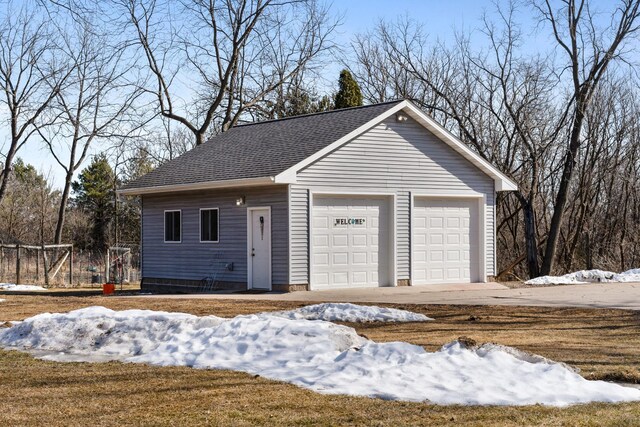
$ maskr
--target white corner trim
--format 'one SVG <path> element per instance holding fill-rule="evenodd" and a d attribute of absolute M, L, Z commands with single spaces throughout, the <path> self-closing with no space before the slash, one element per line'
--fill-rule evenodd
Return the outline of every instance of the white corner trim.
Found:
<path fill-rule="evenodd" d="M 295 170 L 288 169 L 274 177 L 273 178 L 275 183 L 289 184 L 293 184 L 297 183 L 297 174 Z"/>
<path fill-rule="evenodd" d="M 123 189 L 116 190 L 118 195 L 140 195 L 179 191 L 190 191 L 210 189 L 255 186 L 275 184 L 275 177 L 261 177 L 259 178 L 250 178 L 218 181 L 196 182 L 198 183 L 157 186 Z"/>

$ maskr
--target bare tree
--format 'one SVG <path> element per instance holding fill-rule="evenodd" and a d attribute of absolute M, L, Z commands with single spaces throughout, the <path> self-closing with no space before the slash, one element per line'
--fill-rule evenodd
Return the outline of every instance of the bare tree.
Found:
<path fill-rule="evenodd" d="M 640 0 L 622 0 L 616 7 L 611 17 L 609 26 L 604 28 L 599 27 L 587 0 L 563 0 L 561 9 L 556 10 L 549 0 L 543 2 L 535 1 L 531 4 L 540 13 L 541 19 L 551 27 L 555 39 L 562 52 L 566 54 L 567 68 L 571 75 L 571 97 L 566 107 L 566 112 L 572 118 L 561 177 L 555 200 L 541 272 L 549 275 L 553 269 L 562 224 L 578 153 L 584 141 L 583 132 L 585 116 L 594 95 L 611 63 L 617 60 L 624 60 L 625 44 L 637 39 L 636 34 L 639 28 L 638 21 L 640 14 Z"/>
<path fill-rule="evenodd" d="M 458 35 L 455 45 L 431 44 L 421 26 L 413 21 L 404 19 L 390 25 L 381 22 L 373 41 L 371 36 L 360 36 L 354 45 L 359 65 L 356 75 L 364 75 L 365 82 L 374 82 L 373 96 L 411 98 L 471 146 L 482 156 L 513 176 L 519 184 L 515 204 L 512 196 L 499 195 L 497 210 L 502 213 L 497 226 L 498 236 L 506 229 L 511 235 L 509 243 L 517 243 L 519 234 L 524 233 L 526 258 L 530 277 L 539 275 L 538 256 L 539 239 L 536 206 L 540 201 L 540 182 L 545 172 L 546 154 L 560 134 L 564 119 L 554 114 L 555 108 L 547 96 L 559 86 L 553 70 L 546 69 L 544 58 L 533 58 L 527 62 L 517 58 L 514 52 L 519 42 L 519 31 L 513 20 L 513 7 L 498 13 L 499 27 L 485 17 L 482 31 L 489 42 L 487 50 L 476 53 L 471 50 L 468 36 Z M 522 213 L 524 218 L 524 229 L 514 219 Z M 514 258 L 518 264 L 521 260 L 519 255 Z"/>
<path fill-rule="evenodd" d="M 49 150 L 50 154 L 65 172 L 65 178 L 58 212 L 55 236 L 55 243 L 60 243 L 62 239 L 66 213 L 73 177 L 86 159 L 94 142 L 99 139 L 106 140 L 125 137 L 144 124 L 144 117 L 139 117 L 135 105 L 142 93 L 136 86 L 134 64 L 125 64 L 123 60 L 124 50 L 122 45 L 110 43 L 110 36 L 98 31 L 97 26 L 87 16 L 75 14 L 71 20 L 63 14 L 55 15 L 64 22 L 64 28 L 59 28 L 60 55 L 68 70 L 68 76 L 64 85 L 54 80 L 50 80 L 51 87 L 60 86 L 42 123 L 37 123 L 37 131 Z"/>
<path fill-rule="evenodd" d="M 25 4 L 17 8 L 11 2 L 0 26 L 0 89 L 3 93 L 0 101 L 6 109 L 6 122 L 9 126 L 9 137 L 8 146 L 2 148 L 3 167 L 0 173 L 0 202 L 5 195 L 14 159 L 19 150 L 26 144 L 36 131 L 34 124 L 49 106 L 59 91 L 67 76 L 56 60 L 57 49 L 54 43 L 55 38 L 51 36 L 50 25 Z M 57 81 L 55 85 L 49 85 L 52 80 Z"/>
<path fill-rule="evenodd" d="M 602 254 L 587 254 L 584 242 L 589 239 L 583 231 L 591 225 L 606 223 L 604 215 L 597 221 L 592 216 L 604 214 L 598 204 L 606 190 L 603 182 L 613 182 L 625 189 L 621 196 L 626 202 L 626 218 L 612 211 L 608 214 L 619 219 L 620 225 L 605 227 L 607 231 L 628 240 L 629 233 L 620 232 L 628 223 L 634 198 L 631 181 L 621 182 L 617 172 L 624 163 L 632 177 L 638 163 L 627 164 L 624 152 L 635 153 L 632 125 L 621 120 L 620 110 L 627 110 L 632 102 L 626 96 L 614 100 L 613 90 L 601 100 L 600 111 L 590 111 L 591 101 L 599 86 L 609 79 L 608 88 L 617 86 L 614 77 L 619 70 L 613 70 L 607 65 L 623 62 L 629 48 L 623 41 L 636 35 L 632 22 L 637 14 L 637 2 L 623 2 L 614 13 L 611 30 L 600 36 L 598 22 L 586 5 L 584 13 L 572 9 L 575 2 L 565 1 L 563 11 L 583 18 L 575 31 L 575 17 L 558 22 L 552 13 L 555 25 L 552 29 L 553 37 L 561 37 L 566 32 L 575 34 L 576 61 L 568 66 L 557 63 L 554 54 L 523 55 L 520 49 L 523 37 L 515 18 L 515 2 L 500 8 L 492 15 L 485 15 L 479 32 L 487 42 L 482 50 L 471 47 L 470 35 L 458 33 L 454 44 L 431 43 L 420 24 L 407 18 L 390 24 L 383 21 L 374 32 L 357 37 L 353 45 L 358 61 L 353 71 L 370 101 L 379 101 L 402 97 L 411 98 L 484 157 L 512 176 L 520 188 L 513 194 L 499 194 L 497 201 L 497 238 L 499 246 L 509 251 L 513 259 L 500 258 L 501 271 L 507 273 L 526 260 L 528 276 L 533 277 L 549 271 L 548 259 L 563 258 L 563 267 L 568 268 L 579 250 L 581 261 L 598 260 L 603 264 L 611 264 L 604 254 L 611 254 L 610 248 L 598 245 Z M 579 162 L 579 183 L 568 176 L 567 161 Z M 560 254 L 548 250 L 552 237 L 561 243 Z M 586 135 L 583 126 L 586 114 L 591 114 L 592 127 Z M 558 222 L 558 212 L 567 210 L 567 225 Z M 598 119 L 610 126 L 609 133 L 594 125 Z M 578 147 L 588 147 L 583 151 L 572 151 L 570 141 L 578 141 Z M 566 70 L 570 71 L 573 80 L 567 85 Z M 613 41 L 603 41 L 609 34 Z M 626 92 L 635 93 L 629 86 Z"/>
<path fill-rule="evenodd" d="M 196 144 L 200 144 L 215 130 L 226 130 L 240 119 L 244 111 L 253 107 L 286 82 L 313 65 L 327 50 L 334 48 L 330 37 L 336 26 L 326 9 L 313 0 L 276 1 L 272 0 L 185 0 L 178 2 L 127 0 L 118 0 L 119 6 L 126 11 L 128 27 L 133 29 L 137 43 L 143 54 L 154 83 L 148 91 L 156 99 L 161 115 L 185 126 L 194 136 Z"/>

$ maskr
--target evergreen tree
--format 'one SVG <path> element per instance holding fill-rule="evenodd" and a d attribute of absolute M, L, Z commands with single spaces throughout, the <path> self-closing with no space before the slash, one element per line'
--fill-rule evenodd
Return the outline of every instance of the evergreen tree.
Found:
<path fill-rule="evenodd" d="M 312 88 L 307 88 L 302 81 L 294 81 L 288 88 L 278 95 L 274 101 L 267 101 L 263 113 L 260 118 L 269 119 L 278 119 L 321 112 L 328 111 L 333 109 L 333 103 L 330 96 L 325 95 L 321 96 Z"/>
<path fill-rule="evenodd" d="M 74 199 L 76 206 L 89 214 L 91 221 L 91 239 L 90 246 L 94 249 L 105 250 L 109 245 L 109 227 L 111 222 L 115 217 L 115 175 L 104 153 L 94 157 L 91 164 L 80 173 L 78 180 L 71 185 L 75 196 Z"/>
<path fill-rule="evenodd" d="M 363 106 L 363 97 L 358 84 L 347 69 L 341 71 L 339 78 L 339 89 L 335 97 L 335 109 Z"/>

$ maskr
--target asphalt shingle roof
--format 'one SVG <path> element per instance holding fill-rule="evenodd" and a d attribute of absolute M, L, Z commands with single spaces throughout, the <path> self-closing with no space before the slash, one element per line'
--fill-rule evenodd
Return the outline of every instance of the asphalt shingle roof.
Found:
<path fill-rule="evenodd" d="M 383 113 L 400 101 L 390 102 L 270 121 L 260 122 L 237 126 L 211 139 L 207 142 L 166 163 L 149 173 L 123 187 L 125 189 L 187 184 L 202 182 L 217 181 L 275 176 L 305 159 Z"/>

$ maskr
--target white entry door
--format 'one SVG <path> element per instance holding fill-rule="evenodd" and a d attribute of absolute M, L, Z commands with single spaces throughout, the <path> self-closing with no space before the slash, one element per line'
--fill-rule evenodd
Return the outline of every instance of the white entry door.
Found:
<path fill-rule="evenodd" d="M 271 289 L 271 227 L 270 208 L 248 208 L 248 289 Z"/>
<path fill-rule="evenodd" d="M 389 207 L 390 199 L 384 197 L 330 196 L 314 196 L 313 202 L 312 227 L 311 287 L 317 289 L 391 286 L 390 237 L 391 220 Z"/>
<path fill-rule="evenodd" d="M 412 232 L 412 283 L 416 285 L 425 284 L 452 283 L 467 283 L 479 280 L 479 229 L 478 200 L 472 199 L 448 199 L 416 198 L 413 209 Z"/>

